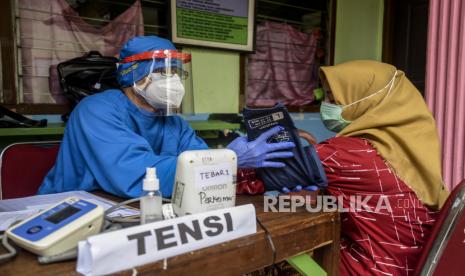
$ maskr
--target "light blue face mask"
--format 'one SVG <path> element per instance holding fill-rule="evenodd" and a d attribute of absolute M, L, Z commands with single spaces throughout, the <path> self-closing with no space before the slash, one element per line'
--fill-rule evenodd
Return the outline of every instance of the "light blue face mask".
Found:
<path fill-rule="evenodd" d="M 352 122 L 351 121 L 345 120 L 342 116 L 343 106 L 341 105 L 337 105 L 326 102 L 322 102 L 321 104 L 320 111 L 321 118 L 325 127 L 331 131 L 335 132 L 339 132 Z"/>
<path fill-rule="evenodd" d="M 391 91 L 394 84 L 397 70 L 392 78 L 389 82 L 388 82 L 386 86 L 376 92 L 375 92 L 370 95 L 345 106 L 341 105 L 332 104 L 327 102 L 321 102 L 320 112 L 321 118 L 325 127 L 331 131 L 336 132 L 340 132 L 353 121 L 345 120 L 342 116 L 343 109 L 353 105 L 367 99 L 372 97 L 382 92 L 389 87 L 388 94 L 384 97 L 387 97 Z"/>

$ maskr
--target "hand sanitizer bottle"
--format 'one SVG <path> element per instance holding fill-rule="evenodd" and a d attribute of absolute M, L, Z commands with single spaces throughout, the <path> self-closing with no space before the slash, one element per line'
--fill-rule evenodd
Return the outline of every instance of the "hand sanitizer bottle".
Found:
<path fill-rule="evenodd" d="M 151 168 L 146 168 L 146 173 L 145 177 L 143 181 L 143 189 L 145 194 L 140 200 L 141 224 L 144 224 L 161 220 L 163 219 L 162 214 L 162 195 L 159 190 L 159 180 L 156 175 L 156 168 L 155 167 Z"/>

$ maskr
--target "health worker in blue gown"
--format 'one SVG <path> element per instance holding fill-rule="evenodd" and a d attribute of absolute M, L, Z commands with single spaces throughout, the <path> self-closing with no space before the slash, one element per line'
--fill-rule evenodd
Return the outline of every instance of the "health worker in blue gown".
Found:
<path fill-rule="evenodd" d="M 169 197 L 172 192 L 178 154 L 188 150 L 208 149 L 206 143 L 197 136 L 188 123 L 176 114 L 184 95 L 183 79 L 189 78 L 185 67 L 190 61 L 190 55 L 176 51 L 174 45 L 168 40 L 153 36 L 140 36 L 129 40 L 123 47 L 120 53 L 117 71 L 117 79 L 122 89 L 112 89 L 84 98 L 73 111 L 68 121 L 56 163 L 44 180 L 37 193 L 42 194 L 79 190 L 91 191 L 100 190 L 122 197 L 139 197 L 142 192 L 142 181 L 147 167 L 156 167 L 163 197 Z M 245 137 L 238 137 L 227 147 L 237 153 L 239 168 L 280 167 L 285 165 L 278 159 L 291 157 L 294 144 L 289 142 L 277 143 L 267 143 L 268 138 L 281 130 L 278 126 L 251 142 Z"/>

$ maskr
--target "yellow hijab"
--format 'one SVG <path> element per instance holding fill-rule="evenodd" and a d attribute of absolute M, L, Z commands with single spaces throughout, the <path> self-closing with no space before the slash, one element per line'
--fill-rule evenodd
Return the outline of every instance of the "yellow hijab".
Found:
<path fill-rule="evenodd" d="M 333 66 L 321 67 L 321 73 L 326 80 L 333 94 L 336 104 L 347 105 L 368 96 L 372 96 L 360 102 L 343 109 L 342 117 L 353 122 L 336 135 L 341 136 L 361 137 L 369 140 L 379 153 L 397 174 L 416 194 L 421 201 L 431 208 L 438 209 L 442 206 L 449 193 L 444 188 L 441 172 L 440 146 L 434 118 L 433 118 L 420 93 L 406 77 L 404 73 L 391 65 L 375 61 L 364 60 L 362 61 L 353 61 Z M 394 77 L 394 83 L 388 95 L 389 86 L 385 87 Z M 374 95 L 372 94 L 384 88 L 383 92 Z"/>

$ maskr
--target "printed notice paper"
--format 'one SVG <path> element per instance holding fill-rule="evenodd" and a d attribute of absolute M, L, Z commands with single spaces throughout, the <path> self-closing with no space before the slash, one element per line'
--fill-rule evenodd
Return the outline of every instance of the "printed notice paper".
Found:
<path fill-rule="evenodd" d="M 177 36 L 181 38 L 187 38 L 244 45 L 247 45 L 248 19 L 248 8 L 249 4 L 247 0 L 237 0 L 233 1 L 227 0 L 210 0 L 204 1 L 176 0 L 176 6 L 177 28 Z"/>
<path fill-rule="evenodd" d="M 252 51 L 254 42 L 253 36 L 254 32 L 255 0 L 170 0 L 171 27 L 172 39 L 174 43 L 223 48 L 228 49 L 246 51 Z"/>
<path fill-rule="evenodd" d="M 88 275 L 99 275 L 117 272 L 185 253 L 242 237 L 256 232 L 256 218 L 255 209 L 252 204 L 218 210 L 151 223 L 93 236 L 84 241 L 79 242 L 78 253 L 77 272 Z"/>

